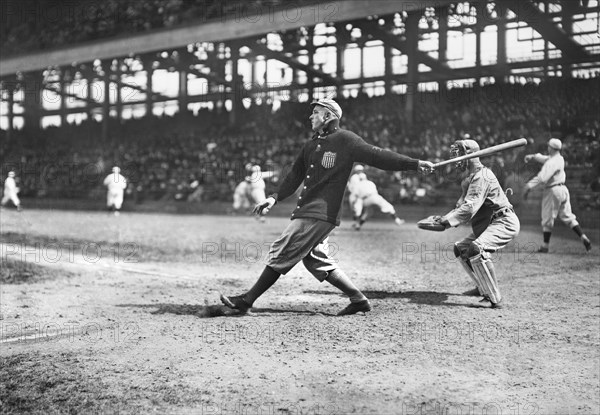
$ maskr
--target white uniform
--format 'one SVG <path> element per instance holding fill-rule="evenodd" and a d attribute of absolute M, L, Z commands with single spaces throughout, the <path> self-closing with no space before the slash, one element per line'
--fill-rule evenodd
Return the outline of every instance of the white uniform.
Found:
<path fill-rule="evenodd" d="M 5 181 L 4 186 L 4 192 L 3 197 L 0 204 L 4 206 L 10 199 L 14 204 L 15 206 L 20 207 L 20 201 L 17 195 L 19 191 L 16 185 L 15 179 L 9 174 Z"/>
<path fill-rule="evenodd" d="M 364 220 L 367 215 L 366 209 L 371 206 L 377 206 L 383 214 L 384 213 L 394 215 L 395 211 L 394 207 L 379 194 L 375 183 L 367 179 L 365 173 L 360 173 L 353 176 L 358 176 L 358 181 L 353 185 L 354 193 L 354 202 L 352 206 L 352 210 L 355 217 L 360 217 Z"/>
<path fill-rule="evenodd" d="M 566 175 L 564 170 L 565 160 L 559 152 L 551 156 L 545 156 L 538 153 L 533 156 L 533 159 L 538 162 L 544 163 L 539 173 L 525 185 L 529 190 L 540 184 L 544 185 L 542 203 L 541 222 L 544 232 L 551 232 L 554 226 L 554 222 L 557 216 L 568 226 L 572 228 L 578 225 L 576 217 L 572 212 L 571 208 L 569 191 L 565 184 Z"/>
<path fill-rule="evenodd" d="M 108 188 L 107 195 L 107 207 L 111 208 L 113 207 L 118 210 L 122 207 L 124 191 L 126 189 L 127 185 L 126 179 L 119 173 L 113 171 L 113 173 L 109 174 L 104 180 L 103 184 Z"/>
<path fill-rule="evenodd" d="M 233 198 L 233 209 L 236 210 L 242 209 L 247 209 L 251 206 L 249 198 L 249 183 L 245 180 L 237 185 L 234 191 Z"/>
<path fill-rule="evenodd" d="M 358 197 L 357 190 L 358 184 L 361 180 L 360 173 L 352 174 L 348 181 L 347 188 L 349 192 L 349 197 L 348 201 L 351 209 L 355 218 L 358 216 L 355 212 L 355 207 L 356 201 Z M 360 215 L 360 212 L 357 214 Z"/>
<path fill-rule="evenodd" d="M 266 184 L 264 179 L 268 179 L 274 175 L 274 172 L 262 172 L 260 166 L 256 165 L 251 168 L 251 175 L 245 178 L 249 185 L 249 194 L 250 202 L 254 204 L 259 203 L 266 199 L 265 189 L 266 191 Z"/>

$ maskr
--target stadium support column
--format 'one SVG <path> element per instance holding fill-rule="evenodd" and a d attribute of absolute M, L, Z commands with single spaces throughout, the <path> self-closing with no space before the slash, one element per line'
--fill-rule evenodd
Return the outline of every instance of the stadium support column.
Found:
<path fill-rule="evenodd" d="M 438 46 L 438 59 L 440 63 L 445 64 L 447 63 L 447 54 L 448 32 L 448 8 L 446 7 L 439 8 L 435 10 L 438 17 L 438 37 L 439 41 Z M 442 80 L 438 82 L 438 88 L 441 96 L 446 96 L 447 86 L 447 80 Z"/>
<path fill-rule="evenodd" d="M 308 32 L 306 50 L 307 48 L 308 62 L 308 66 L 313 69 L 314 63 L 314 56 L 315 52 L 314 41 L 314 27 L 310 27 L 307 31 Z M 313 77 L 310 73 L 306 73 L 307 77 L 308 99 L 310 103 L 314 98 L 314 81 Z"/>
<path fill-rule="evenodd" d="M 573 33 L 573 15 L 575 14 L 578 2 L 570 1 L 561 2 L 562 9 L 562 13 L 561 18 L 562 28 L 568 37 L 572 37 Z M 572 78 L 572 66 L 569 62 L 562 65 L 562 76 L 565 78 Z"/>
<path fill-rule="evenodd" d="M 5 90 L 7 95 L 7 124 L 6 137 L 8 142 L 10 142 L 12 138 L 14 129 L 14 94 L 16 87 L 16 81 L 12 80 L 4 83 Z"/>
<path fill-rule="evenodd" d="M 59 70 L 59 86 L 60 104 L 59 113 L 60 119 L 60 123 L 61 127 L 65 126 L 66 124 L 67 111 L 66 104 L 67 99 L 65 95 L 67 91 L 66 85 L 65 85 L 70 76 L 67 75 L 67 70 L 62 66 Z"/>
<path fill-rule="evenodd" d="M 116 90 L 115 99 L 116 119 L 120 122 L 122 119 L 123 108 L 122 95 L 122 82 L 121 65 L 121 61 L 117 59 L 117 64 L 115 74 L 116 83 L 115 84 Z"/>
<path fill-rule="evenodd" d="M 345 50 L 347 42 L 347 32 L 345 29 L 344 25 L 340 23 L 335 23 L 336 43 L 336 76 L 339 82 L 336 89 L 336 94 L 338 98 L 342 97 L 343 93 L 343 82 L 342 84 L 344 73 L 344 58 Z"/>
<path fill-rule="evenodd" d="M 242 80 L 238 72 L 239 50 L 240 46 L 235 42 L 230 43 L 231 69 L 231 73 L 232 77 L 231 82 L 231 95 L 230 93 L 232 107 L 229 116 L 229 122 L 231 126 L 235 125 L 238 120 L 240 111 L 242 106 L 243 92 L 244 92 Z M 224 94 L 227 95 L 226 85 Z"/>
<path fill-rule="evenodd" d="M 87 74 L 87 97 L 88 101 L 86 105 L 87 113 L 87 119 L 92 121 L 93 117 L 93 111 L 94 107 L 92 104 L 92 100 L 94 100 L 94 92 L 93 88 L 94 80 L 95 79 L 93 70 L 89 70 Z"/>
<path fill-rule="evenodd" d="M 392 48 L 384 43 L 384 68 L 384 73 L 385 83 L 384 87 L 386 96 L 390 96 L 392 92 L 392 77 L 393 73 L 392 64 Z"/>
<path fill-rule="evenodd" d="M 183 68 L 179 68 L 179 80 L 178 103 L 178 111 L 181 116 L 187 113 L 188 97 L 188 74 L 187 70 Z"/>
<path fill-rule="evenodd" d="M 495 76 L 495 82 L 498 84 L 504 83 L 504 76 L 507 72 L 507 58 L 506 25 L 507 24 L 506 13 L 507 12 L 506 8 L 498 7 L 497 10 L 498 15 L 497 28 L 497 67 L 499 75 Z"/>
<path fill-rule="evenodd" d="M 482 47 L 481 40 L 481 36 L 483 29 L 483 25 L 484 13 L 483 8 L 486 5 L 482 3 L 475 3 L 476 11 L 475 35 L 476 43 L 475 68 L 475 87 L 479 87 L 481 82 L 481 51 Z"/>
<path fill-rule="evenodd" d="M 408 66 L 407 71 L 407 83 L 405 107 L 406 117 L 409 128 L 413 127 L 416 102 L 416 96 L 418 92 L 418 88 L 419 78 L 417 54 L 418 46 L 418 26 L 420 15 L 415 13 L 410 13 L 406 21 L 406 33 Z"/>
<path fill-rule="evenodd" d="M 143 58 L 143 65 L 146 72 L 146 107 L 145 116 L 150 118 L 153 114 L 153 83 L 152 81 L 154 69 L 153 67 L 154 63 L 154 59 L 148 55 L 147 57 Z"/>
<path fill-rule="evenodd" d="M 41 95 L 43 87 L 42 82 L 42 74 L 39 72 L 29 72 L 23 74 L 21 85 L 23 92 L 23 110 L 24 124 L 25 128 L 34 130 L 40 128 L 40 115 L 42 107 Z"/>
<path fill-rule="evenodd" d="M 110 60 L 106 60 L 101 63 L 102 67 L 104 88 L 104 94 L 102 106 L 102 121 L 101 138 L 103 143 L 106 143 L 108 139 L 109 124 L 110 112 L 110 95 L 111 83 L 110 79 L 111 71 L 111 66 L 112 62 Z"/>

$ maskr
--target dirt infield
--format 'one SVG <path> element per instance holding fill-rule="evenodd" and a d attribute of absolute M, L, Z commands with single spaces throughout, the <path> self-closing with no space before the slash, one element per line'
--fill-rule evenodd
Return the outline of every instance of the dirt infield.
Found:
<path fill-rule="evenodd" d="M 1 345 L 0 397 L 2 413 L 137 413 L 256 414 L 596 414 L 600 412 L 600 297 L 598 231 L 588 232 L 595 247 L 589 255 L 571 232 L 560 227 L 553 237 L 550 254 L 535 254 L 540 237 L 538 226 L 525 226 L 517 240 L 495 257 L 506 308 L 496 311 L 461 293 L 473 287 L 452 254 L 451 243 L 468 232 L 463 227 L 439 233 L 418 230 L 414 222 L 399 226 L 387 221 L 368 222 L 360 232 L 353 231 L 347 221 L 334 231 L 331 242 L 335 258 L 372 301 L 373 311 L 364 315 L 334 317 L 346 302 L 333 287 L 318 283 L 299 265 L 260 299 L 252 316 L 235 316 L 218 304 L 218 292 L 235 294 L 251 286 L 260 271 L 269 243 L 280 234 L 288 219 L 270 217 L 265 224 L 246 217 L 141 214 L 127 213 L 115 218 L 104 213 L 30 210 L 20 213 L 2 210 L 2 262 L 0 303 Z"/>

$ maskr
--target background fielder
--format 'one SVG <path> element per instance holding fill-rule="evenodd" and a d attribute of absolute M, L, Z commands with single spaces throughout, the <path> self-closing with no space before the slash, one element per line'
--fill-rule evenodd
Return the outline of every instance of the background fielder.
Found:
<path fill-rule="evenodd" d="M 549 249 L 549 243 L 555 220 L 557 217 L 573 230 L 580 238 L 587 251 L 591 251 L 591 243 L 589 239 L 583 232 L 575 216 L 572 212 L 571 208 L 569 191 L 565 184 L 566 176 L 564 169 L 565 164 L 564 159 L 560 152 L 562 148 L 562 142 L 556 138 L 551 138 L 548 142 L 548 151 L 549 155 L 543 155 L 539 153 L 527 155 L 525 157 L 525 162 L 533 161 L 544 164 L 537 175 L 526 184 L 525 191 L 523 196 L 525 200 L 530 190 L 541 184 L 544 186 L 541 210 L 541 223 L 543 231 L 543 243 L 537 252 L 547 253 Z"/>
<path fill-rule="evenodd" d="M 347 186 L 350 192 L 349 198 L 349 202 L 352 210 L 355 223 L 352 225 L 354 229 L 359 230 L 366 220 L 371 206 L 377 206 L 382 213 L 389 214 L 394 220 L 397 225 L 402 225 L 405 221 L 396 216 L 396 211 L 392 204 L 387 201 L 379 194 L 375 183 L 369 180 L 364 172 L 362 165 L 356 165 L 355 171 L 359 168 L 357 173 L 353 174 L 350 179 Z"/>
<path fill-rule="evenodd" d="M 17 187 L 15 179 L 15 171 L 9 171 L 4 183 L 4 192 L 3 197 L 1 201 L 1 205 L 5 206 L 8 201 L 11 200 L 16 207 L 18 211 L 22 211 L 20 200 L 18 197 L 19 188 Z"/>
<path fill-rule="evenodd" d="M 115 216 L 118 216 L 123 202 L 124 190 L 126 189 L 127 185 L 126 179 L 120 174 L 120 168 L 116 166 L 112 168 L 112 173 L 106 176 L 103 183 L 107 188 L 107 207 L 109 210 L 114 212 Z"/>

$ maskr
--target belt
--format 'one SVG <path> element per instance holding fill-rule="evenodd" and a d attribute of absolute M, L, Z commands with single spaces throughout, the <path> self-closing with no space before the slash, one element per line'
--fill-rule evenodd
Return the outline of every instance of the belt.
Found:
<path fill-rule="evenodd" d="M 513 212 L 514 212 L 512 207 L 506 207 L 499 209 L 492 214 L 490 221 L 500 218 L 507 215 L 508 213 Z"/>
<path fill-rule="evenodd" d="M 546 187 L 546 188 L 550 188 L 558 186 L 563 186 L 566 184 L 564 183 L 556 183 L 558 184 L 554 184 Z"/>

